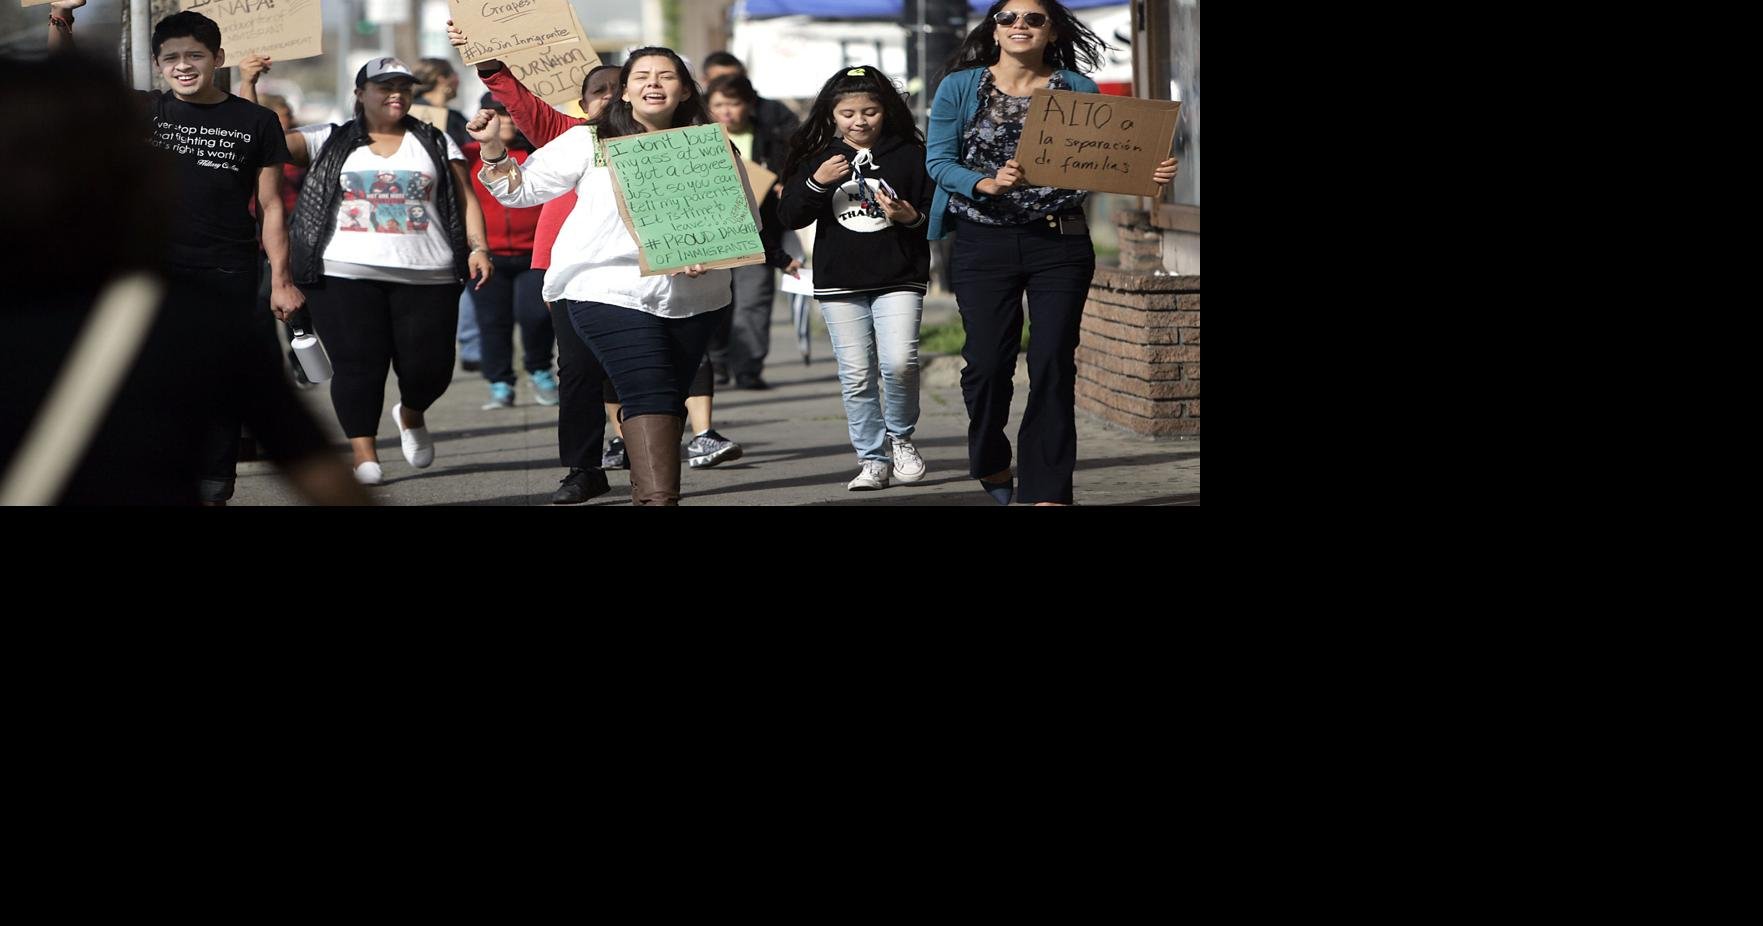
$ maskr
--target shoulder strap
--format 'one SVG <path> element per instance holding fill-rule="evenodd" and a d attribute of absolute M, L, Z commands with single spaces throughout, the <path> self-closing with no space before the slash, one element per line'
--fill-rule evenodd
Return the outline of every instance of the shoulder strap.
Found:
<path fill-rule="evenodd" d="M 58 499 L 103 420 L 126 373 L 130 371 L 158 309 L 164 286 L 159 280 L 143 272 L 117 279 L 102 290 L 88 319 L 23 442 L 0 487 L 0 505 L 51 505 Z"/>

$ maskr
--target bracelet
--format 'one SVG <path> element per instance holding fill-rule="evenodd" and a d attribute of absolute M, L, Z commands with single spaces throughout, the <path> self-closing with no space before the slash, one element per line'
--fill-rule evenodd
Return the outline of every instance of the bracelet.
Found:
<path fill-rule="evenodd" d="M 483 163 L 487 166 L 497 166 L 509 159 L 510 153 L 508 149 L 505 149 L 502 157 L 494 159 L 484 158 Z"/>
<path fill-rule="evenodd" d="M 478 247 L 473 247 L 469 253 L 475 253 L 480 251 L 487 254 L 491 254 L 491 250 L 486 247 L 482 246 L 476 246 Z"/>
<path fill-rule="evenodd" d="M 63 32 L 69 32 L 74 21 L 70 19 L 63 19 L 52 14 L 49 18 L 49 24 L 54 27 Z"/>

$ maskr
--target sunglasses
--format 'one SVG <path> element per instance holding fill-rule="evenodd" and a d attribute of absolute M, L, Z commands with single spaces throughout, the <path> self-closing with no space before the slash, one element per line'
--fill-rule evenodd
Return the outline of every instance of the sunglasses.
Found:
<path fill-rule="evenodd" d="M 1039 28 L 1046 25 L 1048 21 L 1048 16 L 1040 12 L 1029 12 L 1020 14 L 1015 11 L 1000 11 L 992 16 L 995 23 L 1002 26 L 1008 27 L 1014 24 L 1020 16 L 1026 26 L 1032 28 Z"/>

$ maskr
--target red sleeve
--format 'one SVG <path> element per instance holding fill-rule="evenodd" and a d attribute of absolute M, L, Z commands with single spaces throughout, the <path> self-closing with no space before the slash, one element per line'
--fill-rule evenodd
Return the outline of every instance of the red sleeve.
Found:
<path fill-rule="evenodd" d="M 496 99 L 506 106 L 517 128 L 537 147 L 543 146 L 574 126 L 587 124 L 582 120 L 569 116 L 534 95 L 513 77 L 510 70 L 505 66 L 483 80 Z"/>

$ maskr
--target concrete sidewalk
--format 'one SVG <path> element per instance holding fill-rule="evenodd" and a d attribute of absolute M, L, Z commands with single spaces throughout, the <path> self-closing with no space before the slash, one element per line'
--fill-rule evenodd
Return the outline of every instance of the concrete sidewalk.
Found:
<path fill-rule="evenodd" d="M 926 356 L 921 397 L 921 419 L 914 439 L 930 470 L 921 482 L 868 493 L 844 489 L 859 467 L 848 437 L 835 364 L 815 303 L 811 363 L 802 365 L 787 301 L 780 295 L 773 314 L 772 348 L 764 376 L 774 388 L 761 392 L 719 388 L 715 401 L 714 428 L 745 448 L 741 460 L 707 469 L 682 468 L 682 505 L 936 505 L 998 507 L 966 474 L 966 414 L 958 384 L 959 356 Z M 515 408 L 484 410 L 489 388 L 480 374 L 457 370 L 451 387 L 426 414 L 436 445 L 435 464 L 420 471 L 404 461 L 388 410 L 398 400 L 395 378 L 388 382 L 378 444 L 387 482 L 368 491 L 381 505 L 532 505 L 563 510 L 629 504 L 628 472 L 608 472 L 613 491 L 580 506 L 550 506 L 546 501 L 566 471 L 559 463 L 556 439 L 558 409 L 534 404 L 529 380 L 522 374 Z M 1154 440 L 1129 434 L 1080 413 L 1075 499 L 1080 505 L 1199 505 L 1200 496 L 1199 439 Z M 234 505 L 298 505 L 304 503 L 267 462 L 240 463 Z M 301 397 L 336 443 L 340 459 L 348 460 L 347 444 L 336 421 L 327 386 L 304 391 Z M 956 319 L 951 296 L 934 296 L 926 303 L 926 326 Z M 1011 428 L 1019 422 L 1027 391 L 1021 360 Z"/>

